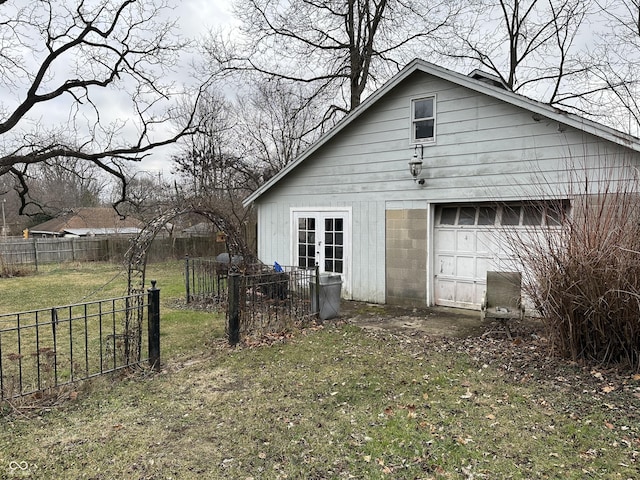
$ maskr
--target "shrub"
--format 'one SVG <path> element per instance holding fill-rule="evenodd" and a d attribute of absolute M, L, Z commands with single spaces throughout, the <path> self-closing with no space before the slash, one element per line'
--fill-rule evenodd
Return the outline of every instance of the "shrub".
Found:
<path fill-rule="evenodd" d="M 12 277 L 21 276 L 26 275 L 25 268 L 19 265 L 10 264 L 5 261 L 4 257 L 0 253 L 0 278 L 7 278 Z"/>
<path fill-rule="evenodd" d="M 571 200 L 571 210 L 561 210 L 559 225 L 547 227 L 535 232 L 520 233 L 511 236 L 512 248 L 525 270 L 525 291 L 545 322 L 551 344 L 557 353 L 577 361 L 596 362 L 600 364 L 620 364 L 640 371 L 640 199 L 637 179 L 616 180 L 615 176 L 600 172 L 592 188 L 587 176 L 577 183 L 577 171 L 573 171 L 573 187 L 580 185 L 583 192 L 567 195 Z"/>

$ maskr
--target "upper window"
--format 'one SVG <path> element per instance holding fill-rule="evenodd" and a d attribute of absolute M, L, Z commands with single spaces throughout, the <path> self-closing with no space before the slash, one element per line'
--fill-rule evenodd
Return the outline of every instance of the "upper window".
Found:
<path fill-rule="evenodd" d="M 427 98 L 417 99 L 412 101 L 412 140 L 414 143 L 419 142 L 433 142 L 435 139 L 435 97 L 429 97 Z"/>
<path fill-rule="evenodd" d="M 499 205 L 490 203 L 481 203 L 476 206 L 466 205 L 438 207 L 436 216 L 438 225 L 467 226 L 493 226 L 497 225 L 508 226 L 547 226 L 552 227 L 562 225 L 563 220 L 566 216 L 569 208 L 569 201 L 537 201 Z"/>

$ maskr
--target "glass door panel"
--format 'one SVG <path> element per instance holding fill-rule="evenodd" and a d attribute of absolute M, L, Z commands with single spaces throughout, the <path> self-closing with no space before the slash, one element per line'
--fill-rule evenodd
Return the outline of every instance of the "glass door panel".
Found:
<path fill-rule="evenodd" d="M 321 271 L 341 274 L 345 274 L 345 254 L 346 250 L 345 237 L 346 213 L 326 212 L 296 212 L 294 218 L 297 230 L 296 235 L 296 263 L 299 268 L 312 268 L 318 265 Z"/>

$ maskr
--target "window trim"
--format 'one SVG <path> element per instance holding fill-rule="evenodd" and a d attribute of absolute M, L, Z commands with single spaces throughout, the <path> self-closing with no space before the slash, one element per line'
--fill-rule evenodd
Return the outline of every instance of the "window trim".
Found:
<path fill-rule="evenodd" d="M 437 98 L 435 94 L 411 98 L 410 103 L 410 134 L 411 144 L 423 144 L 427 145 L 436 143 L 437 131 Z M 433 138 L 421 138 L 419 139 L 415 137 L 415 125 L 417 121 L 431 120 L 433 120 Z M 432 117 L 427 117 L 415 118 L 415 103 L 422 100 L 427 100 L 431 98 L 433 105 L 433 113 Z"/>

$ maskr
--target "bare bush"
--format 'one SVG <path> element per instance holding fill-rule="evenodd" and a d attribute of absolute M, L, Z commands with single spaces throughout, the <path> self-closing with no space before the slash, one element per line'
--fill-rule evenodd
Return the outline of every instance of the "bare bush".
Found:
<path fill-rule="evenodd" d="M 510 235 L 511 247 L 525 271 L 525 290 L 546 324 L 551 345 L 556 352 L 575 361 L 585 361 L 611 365 L 616 364 L 640 370 L 640 200 L 636 168 L 625 167 L 591 170 L 582 167 L 569 170 L 570 187 L 565 200 L 557 202 L 547 226 L 535 231 L 520 232 Z M 562 203 L 567 199 L 571 201 L 571 209 L 566 209 Z"/>

